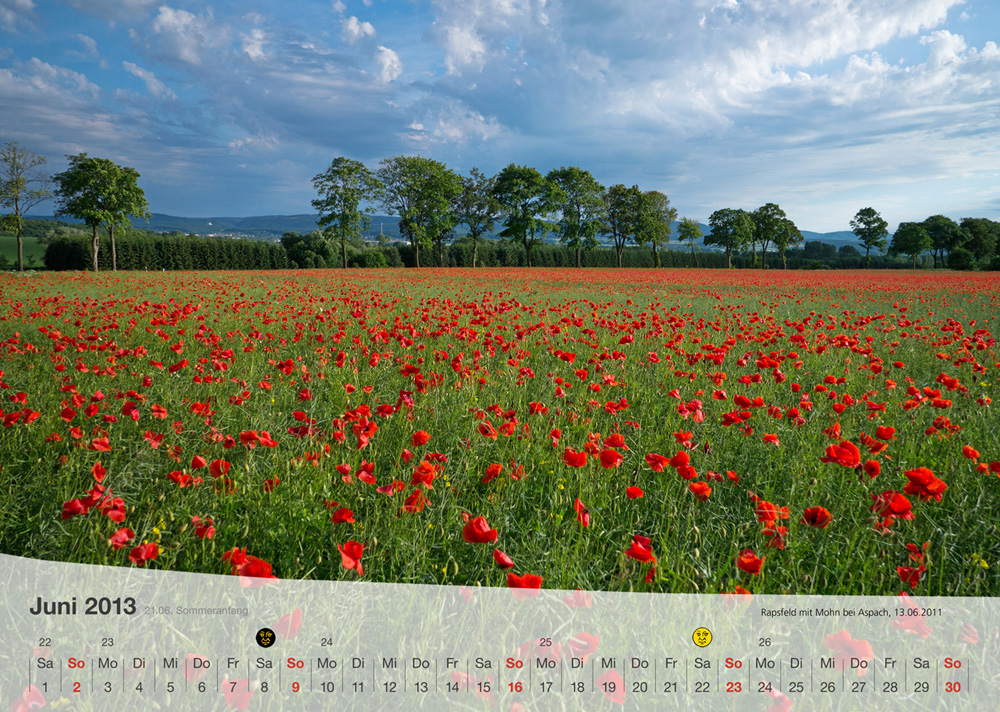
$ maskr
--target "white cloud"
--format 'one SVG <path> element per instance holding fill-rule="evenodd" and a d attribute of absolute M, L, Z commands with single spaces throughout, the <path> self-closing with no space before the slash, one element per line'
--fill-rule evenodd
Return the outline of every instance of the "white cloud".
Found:
<path fill-rule="evenodd" d="M 33 57 L 30 61 L 21 65 L 35 87 L 45 91 L 59 91 L 90 95 L 93 99 L 99 95 L 100 91 L 99 87 L 88 80 L 85 75 L 66 68 L 50 64 Z"/>
<path fill-rule="evenodd" d="M 85 55 L 91 57 L 98 57 L 97 41 L 87 35 L 79 34 L 74 35 L 81 43 L 84 47 Z"/>
<path fill-rule="evenodd" d="M 205 53 L 225 45 L 228 38 L 228 29 L 214 25 L 211 11 L 206 15 L 196 15 L 185 10 L 177 9 L 165 5 L 160 7 L 152 26 L 153 33 L 159 37 L 165 50 L 170 57 L 192 65 L 201 65 Z"/>
<path fill-rule="evenodd" d="M 35 6 L 33 0 L 0 0 L 0 25 L 9 31 L 14 31 L 17 23 L 19 19 L 23 19 L 33 11 Z"/>
<path fill-rule="evenodd" d="M 242 48 L 244 53 L 254 60 L 259 60 L 264 59 L 266 55 L 263 49 L 265 38 L 264 32 L 262 30 L 255 28 L 247 35 L 242 35 Z"/>
<path fill-rule="evenodd" d="M 332 10 L 340 15 L 346 11 L 346 5 L 340 0 L 332 0 Z"/>
<path fill-rule="evenodd" d="M 155 74 L 148 70 L 142 68 L 132 62 L 123 61 L 123 67 L 126 71 L 142 80 L 145 84 L 149 92 L 155 97 L 166 96 L 172 99 L 177 99 L 177 95 L 171 90 L 166 87 L 163 82 L 156 78 Z"/>
<path fill-rule="evenodd" d="M 379 75 L 380 80 L 384 83 L 392 82 L 402 74 L 403 66 L 397 54 L 392 50 L 384 46 L 378 46 L 375 58 L 380 68 Z"/>
<path fill-rule="evenodd" d="M 344 41 L 351 45 L 355 44 L 364 37 L 373 37 L 375 34 L 375 30 L 372 24 L 366 21 L 360 21 L 356 16 L 352 16 L 340 22 L 342 27 L 341 36 Z"/>

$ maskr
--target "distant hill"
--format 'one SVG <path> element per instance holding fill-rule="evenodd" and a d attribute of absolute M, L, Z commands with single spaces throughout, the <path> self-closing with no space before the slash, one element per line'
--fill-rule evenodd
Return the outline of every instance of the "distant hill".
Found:
<path fill-rule="evenodd" d="M 260 239 L 276 239 L 286 232 L 308 233 L 318 229 L 316 214 L 250 216 L 246 217 L 212 217 L 196 218 L 153 213 L 149 221 L 133 220 L 134 227 L 159 232 L 181 231 L 186 234 L 244 237 Z M 801 230 L 805 241 L 821 241 L 839 247 L 847 244 L 858 246 L 858 240 L 851 231 L 840 231 L 825 233 Z M 372 215 L 369 229 L 363 232 L 366 237 L 373 238 L 381 232 L 391 238 L 400 238 L 397 218 L 383 215 Z M 78 220 L 64 216 L 58 218 L 51 216 L 29 216 L 34 219 L 80 224 Z M 672 224 L 671 246 L 678 247 L 678 221 Z M 711 228 L 705 224 L 699 224 L 703 233 L 708 234 Z M 456 231 L 459 236 L 466 233 L 461 225 Z M 602 244 L 610 244 L 610 238 L 599 238 Z M 496 239 L 496 234 L 489 234 L 487 238 Z M 558 238 L 550 236 L 548 241 L 554 241 Z"/>

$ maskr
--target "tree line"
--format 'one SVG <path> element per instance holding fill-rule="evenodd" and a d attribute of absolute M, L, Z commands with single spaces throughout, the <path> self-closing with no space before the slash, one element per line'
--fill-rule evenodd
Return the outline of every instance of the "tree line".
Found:
<path fill-rule="evenodd" d="M 282 237 L 283 261 L 292 266 L 395 266 L 397 260 L 389 250 L 367 251 L 360 237 L 377 205 L 395 218 L 411 259 L 397 262 L 419 267 L 429 251 L 438 265 L 447 265 L 446 245 L 457 245 L 459 225 L 467 229 L 462 239 L 471 246 L 471 267 L 478 266 L 487 235 L 499 226 L 499 237 L 522 249 L 526 266 L 533 266 L 550 236 L 572 254 L 576 268 L 595 261 L 584 256 L 599 246 L 598 235 L 610 242 L 616 267 L 624 267 L 626 250 L 651 248 L 652 267 L 661 267 L 663 247 L 668 244 L 676 221 L 679 241 L 688 245 L 695 267 L 716 262 L 697 249 L 698 242 L 721 249 L 726 265 L 767 268 L 769 250 L 780 258 L 783 268 L 804 236 L 777 203 L 769 202 L 755 209 L 721 208 L 709 216 L 710 233 L 703 235 L 698 220 L 679 216 L 665 193 L 622 184 L 603 187 L 588 170 L 573 166 L 556 168 L 543 175 L 533 167 L 511 163 L 491 177 L 474 168 L 464 177 L 440 162 L 426 157 L 401 155 L 383 159 L 374 170 L 348 157 L 335 157 L 327 170 L 312 178 L 319 230 L 306 236 L 290 233 Z M 0 204 L 12 211 L 2 219 L 6 228 L 17 234 L 19 269 L 24 270 L 22 236 L 26 211 L 45 200 L 56 199 L 56 215 L 72 215 L 90 227 L 89 266 L 94 270 L 119 268 L 116 228 L 129 228 L 134 218 L 149 218 L 149 208 L 135 169 L 84 153 L 68 157 L 69 169 L 48 178 L 39 170 L 46 160 L 9 141 L 0 151 Z M 994 266 L 1000 236 L 1000 223 L 982 218 L 964 218 L 960 224 L 939 214 L 920 222 L 902 222 L 890 239 L 886 221 L 872 207 L 865 207 L 849 223 L 864 250 L 864 266 L 871 267 L 872 250 L 893 257 L 905 255 L 913 261 L 929 250 L 936 268 L 940 262 L 957 270 Z M 54 264 L 64 255 L 74 255 L 66 264 L 79 265 L 79 250 L 62 243 L 53 253 Z M 130 254 L 142 254 L 147 268 L 170 268 L 148 265 L 155 251 L 136 251 L 130 243 Z M 184 255 L 210 254 L 191 245 L 183 248 Z M 99 238 L 102 228 L 108 237 L 106 243 Z"/>

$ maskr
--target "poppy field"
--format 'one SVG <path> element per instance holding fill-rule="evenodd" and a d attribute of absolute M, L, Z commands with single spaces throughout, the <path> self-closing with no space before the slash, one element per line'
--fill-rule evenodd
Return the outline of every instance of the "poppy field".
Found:
<path fill-rule="evenodd" d="M 693 593 L 1000 595 L 1000 435 L 992 401 L 1000 374 L 997 342 L 1000 278 L 987 274 L 658 270 L 453 270 L 66 274 L 0 277 L 0 553 L 42 559 L 240 576 L 250 586 L 270 577 L 567 589 Z"/>

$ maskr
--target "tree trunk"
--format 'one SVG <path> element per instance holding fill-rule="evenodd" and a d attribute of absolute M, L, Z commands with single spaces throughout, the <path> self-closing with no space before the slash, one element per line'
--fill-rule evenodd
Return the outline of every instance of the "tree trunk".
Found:
<path fill-rule="evenodd" d="M 866 245 L 866 255 L 865 253 L 866 261 L 866 269 L 870 269 L 870 257 L 869 255 L 870 251 L 870 247 Z"/>
<path fill-rule="evenodd" d="M 114 233 L 114 223 L 109 224 L 109 233 L 111 246 L 112 258 L 112 267 L 113 271 L 117 271 L 116 248 L 115 238 Z"/>
<path fill-rule="evenodd" d="M 474 247 L 473 251 L 472 268 L 476 268 L 477 261 L 478 243 L 478 239 L 474 235 L 473 240 Z"/>
<path fill-rule="evenodd" d="M 17 248 L 18 268 L 20 272 L 24 272 L 23 244 L 22 233 L 22 228 L 20 222 L 18 222 L 17 231 Z"/>
<path fill-rule="evenodd" d="M 782 251 L 781 254 L 783 269 L 787 270 L 787 265 L 786 256 L 784 251 Z"/>
<path fill-rule="evenodd" d="M 93 268 L 94 273 L 99 272 L 98 254 L 99 248 L 99 243 L 98 228 L 95 223 L 92 227 L 92 246 Z"/>
<path fill-rule="evenodd" d="M 913 267 L 914 271 L 916 268 L 916 264 L 917 256 L 915 253 L 913 256 Z"/>
<path fill-rule="evenodd" d="M 654 267 L 659 269 L 660 265 L 660 259 L 655 242 L 652 245 L 654 256 Z"/>
<path fill-rule="evenodd" d="M 443 252 L 443 239 L 438 241 L 438 246 L 439 266 L 443 268 L 445 266 Z"/>
<path fill-rule="evenodd" d="M 761 257 L 761 268 L 766 270 L 766 245 L 762 244 Z"/>
<path fill-rule="evenodd" d="M 342 238 L 341 242 L 342 250 L 342 263 L 343 269 L 347 269 L 347 263 L 346 242 L 346 238 Z"/>
<path fill-rule="evenodd" d="M 419 254 L 419 244 L 414 241 L 413 243 L 415 259 L 415 267 L 418 268 L 420 267 Z"/>
<path fill-rule="evenodd" d="M 729 248 L 728 247 L 726 252 L 727 258 L 727 263 L 728 261 L 727 267 L 728 269 L 732 269 L 731 258 L 731 249 Z"/>
<path fill-rule="evenodd" d="M 617 267 L 622 269 L 622 257 L 623 247 L 616 246 Z"/>
<path fill-rule="evenodd" d="M 693 243 L 692 243 L 691 247 L 692 251 L 692 254 L 695 262 L 696 268 L 700 268 L 699 262 L 696 254 L 695 251 Z"/>
<path fill-rule="evenodd" d="M 576 247 L 576 264 L 577 268 L 581 268 L 581 245 L 578 243 Z"/>
<path fill-rule="evenodd" d="M 526 242 L 525 247 L 526 251 L 527 267 L 531 267 L 532 266 L 531 261 L 531 252 L 530 248 Z"/>

